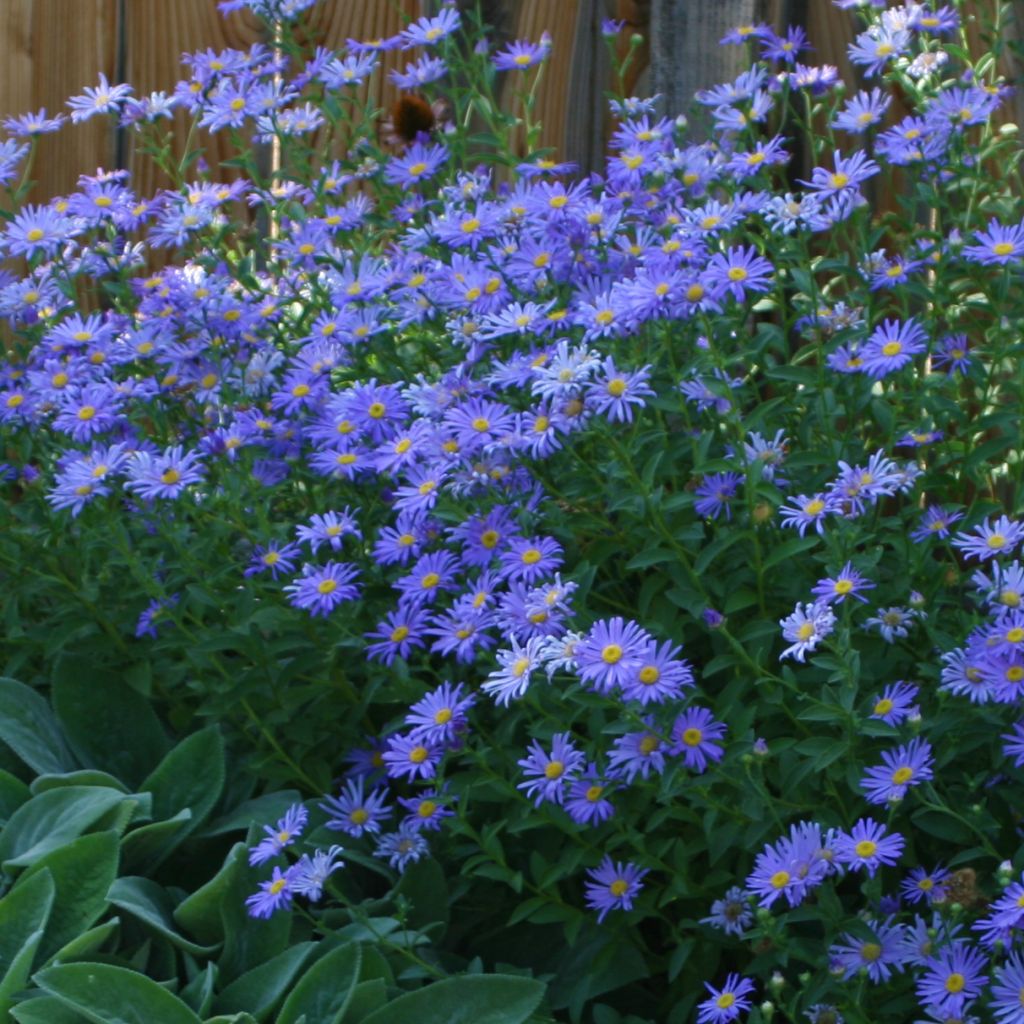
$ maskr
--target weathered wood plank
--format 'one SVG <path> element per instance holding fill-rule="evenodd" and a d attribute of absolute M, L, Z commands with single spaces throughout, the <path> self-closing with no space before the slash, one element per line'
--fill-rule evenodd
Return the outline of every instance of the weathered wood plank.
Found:
<path fill-rule="evenodd" d="M 117 62 L 117 0 L 75 0 L 72 19 L 68 0 L 4 0 L 0 5 L 0 45 L 4 54 L 0 66 L 0 115 L 6 116 L 34 112 L 45 105 L 51 116 L 60 111 L 67 113 L 66 100 L 90 85 L 96 85 L 101 70 L 114 82 Z M 73 190 L 79 174 L 92 172 L 99 166 L 111 167 L 114 153 L 114 132 L 98 118 L 41 138 L 32 177 L 37 182 L 28 199 L 37 203 Z"/>

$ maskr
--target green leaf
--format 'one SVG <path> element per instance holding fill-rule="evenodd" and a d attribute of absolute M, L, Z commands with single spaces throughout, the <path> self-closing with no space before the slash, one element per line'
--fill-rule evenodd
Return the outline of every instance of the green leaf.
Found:
<path fill-rule="evenodd" d="M 302 796 L 297 790 L 284 790 L 266 794 L 244 802 L 228 813 L 218 818 L 196 833 L 197 837 L 212 837 L 235 831 L 247 831 L 254 824 L 259 825 L 275 821 L 282 817 L 290 806 L 302 801 Z"/>
<path fill-rule="evenodd" d="M 44 933 L 42 927 L 29 935 L 20 949 L 13 959 L 5 974 L 0 980 L 0 1018 L 6 1017 L 13 1004 L 12 996 L 24 988 L 31 973 L 33 962 Z"/>
<path fill-rule="evenodd" d="M 243 843 L 238 843 L 229 852 L 222 867 L 214 877 L 179 904 L 173 913 L 173 918 L 178 925 L 203 943 L 214 944 L 223 940 L 225 934 L 221 911 L 221 906 L 230 887 L 236 863 L 246 858 L 248 847 Z"/>
<path fill-rule="evenodd" d="M 207 1019 L 203 1024 L 256 1024 L 255 1018 L 247 1013 L 219 1015 Z"/>
<path fill-rule="evenodd" d="M 78 963 L 52 967 L 38 973 L 34 979 L 37 985 L 61 1001 L 64 1005 L 102 1024 L 201 1024 L 200 1018 L 177 997 L 151 979 L 133 970 L 106 964 Z"/>
<path fill-rule="evenodd" d="M 39 996 L 20 1003 L 9 1012 L 19 1024 L 91 1024 L 86 1018 L 70 1009 L 56 999 L 50 996 Z"/>
<path fill-rule="evenodd" d="M 97 787 L 69 787 L 45 792 L 34 797 L 15 812 L 0 833 L 0 861 L 5 869 L 28 866 L 46 854 L 78 837 L 108 811 L 123 800 L 124 796 L 116 791 Z"/>
<path fill-rule="evenodd" d="M 304 942 L 292 946 L 277 956 L 252 968 L 227 986 L 215 999 L 214 1010 L 220 1013 L 244 1011 L 251 1013 L 258 1021 L 265 1021 L 283 998 L 317 948 L 317 942 Z"/>
<path fill-rule="evenodd" d="M 209 727 L 190 736 L 173 748 L 141 786 L 142 790 L 152 792 L 154 799 L 153 812 L 156 819 L 167 819 L 187 808 L 192 811 L 192 823 L 185 834 L 202 824 L 217 803 L 224 785 L 225 769 L 223 740 L 217 727 Z"/>
<path fill-rule="evenodd" d="M 708 545 L 702 549 L 694 564 L 694 572 L 701 576 L 718 556 L 738 542 L 747 539 L 748 535 L 746 531 L 732 530 L 719 535 Z"/>
<path fill-rule="evenodd" d="M 6 822 L 16 810 L 30 798 L 31 790 L 26 784 L 9 772 L 0 769 L 0 824 Z"/>
<path fill-rule="evenodd" d="M 361 982 L 355 986 L 350 1000 L 343 1014 L 336 1018 L 337 1024 L 360 1024 L 367 1016 L 387 1003 L 387 986 L 382 979 L 377 978 Z"/>
<path fill-rule="evenodd" d="M 109 773 L 90 769 L 84 769 L 60 774 L 47 774 L 41 775 L 34 779 L 31 785 L 31 794 L 36 795 L 49 790 L 70 786 L 82 786 L 105 787 L 114 789 L 126 795 L 130 792 L 129 788 Z"/>
<path fill-rule="evenodd" d="M 207 1016 L 212 1006 L 218 975 L 217 963 L 209 962 L 204 970 L 198 973 L 180 992 L 181 998 L 186 1002 L 201 1016 Z"/>
<path fill-rule="evenodd" d="M 16 892 L 36 874 L 48 870 L 52 875 L 56 893 L 40 954 L 44 960 L 92 926 L 108 905 L 106 895 L 117 874 L 119 854 L 117 833 L 110 831 L 83 836 L 53 851 L 38 861 L 22 875 L 11 892 Z"/>
<path fill-rule="evenodd" d="M 362 957 L 360 947 L 352 942 L 334 949 L 315 963 L 302 977 L 288 996 L 275 1024 L 297 1024 L 301 1018 L 307 1024 L 337 1024 L 343 1017 L 359 978 Z"/>
<path fill-rule="evenodd" d="M 173 918 L 173 901 L 163 886 L 150 879 L 139 877 L 121 877 L 116 880 L 108 892 L 108 900 L 134 917 L 179 948 L 199 957 L 208 957 L 217 950 L 217 946 L 202 946 L 188 940 L 176 930 Z"/>
<path fill-rule="evenodd" d="M 73 751 L 84 764 L 110 773 L 133 787 L 152 770 L 167 749 L 167 739 L 150 703 L 133 689 L 103 669 L 91 670 L 78 659 L 63 656 L 57 663 L 54 673 L 52 698 L 54 707 Z M 62 766 L 47 771 L 63 771 Z"/>
<path fill-rule="evenodd" d="M 52 956 L 50 961 L 62 963 L 95 959 L 95 954 L 120 927 L 120 917 L 114 917 L 75 937 Z"/>
<path fill-rule="evenodd" d="M 184 832 L 192 818 L 192 811 L 186 808 L 168 820 L 153 822 L 134 829 L 125 836 L 122 843 L 122 855 L 124 859 L 124 870 L 132 872 L 150 873 L 173 851 L 184 836 Z"/>
<path fill-rule="evenodd" d="M 433 858 L 426 858 L 416 863 L 409 865 L 403 874 L 394 892 L 407 896 L 412 906 L 408 919 L 413 928 L 420 928 L 438 922 L 447 927 L 450 915 L 450 903 L 446 878 L 440 865 Z"/>
<path fill-rule="evenodd" d="M 218 962 L 222 973 L 222 980 L 229 981 L 277 956 L 287 947 L 291 928 L 291 919 L 289 914 L 276 914 L 268 920 L 250 917 L 244 902 L 247 897 L 257 891 L 259 882 L 265 880 L 266 868 L 253 868 L 248 865 L 245 844 L 237 844 L 233 851 L 233 861 L 224 886 L 218 893 L 219 908 L 224 936 L 224 946 Z"/>
<path fill-rule="evenodd" d="M 0 739 L 35 773 L 61 773 L 74 767 L 73 757 L 69 751 L 59 724 L 48 704 L 35 690 L 13 679 L 0 676 Z"/>
<path fill-rule="evenodd" d="M 814 534 L 810 536 L 792 538 L 775 547 L 765 559 L 762 565 L 762 570 L 769 569 L 780 563 L 789 561 L 801 553 L 810 549 L 819 543 L 820 538 Z"/>
<path fill-rule="evenodd" d="M 364 1019 L 363 1024 L 522 1024 L 538 1006 L 546 988 L 538 980 L 508 975 L 476 975 L 456 977 L 437 982 L 397 998 Z"/>
<path fill-rule="evenodd" d="M 41 871 L 23 884 L 17 886 L 0 900 L 0 975 L 7 971 L 31 935 L 45 926 L 52 908 L 56 892 L 53 878 L 49 871 Z"/>

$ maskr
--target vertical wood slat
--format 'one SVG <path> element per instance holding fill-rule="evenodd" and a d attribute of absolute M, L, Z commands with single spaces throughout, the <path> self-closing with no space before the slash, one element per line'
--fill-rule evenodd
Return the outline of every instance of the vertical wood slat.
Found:
<path fill-rule="evenodd" d="M 114 82 L 117 58 L 117 0 L 75 0 L 74 17 L 70 19 L 67 0 L 5 0 L 0 6 L 0 38 L 4 60 L 0 61 L 0 115 L 5 116 L 34 112 L 45 106 L 52 117 L 58 112 L 67 113 L 66 98 L 81 93 L 83 87 L 96 85 L 101 70 Z M 32 177 L 37 183 L 29 195 L 29 201 L 39 203 L 74 190 L 78 175 L 113 165 L 115 139 L 113 130 L 99 118 L 40 138 Z"/>

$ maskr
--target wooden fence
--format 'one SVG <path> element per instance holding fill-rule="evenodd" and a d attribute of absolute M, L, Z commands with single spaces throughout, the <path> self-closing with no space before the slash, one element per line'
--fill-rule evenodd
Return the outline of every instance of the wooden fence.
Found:
<path fill-rule="evenodd" d="M 66 98 L 95 83 L 101 70 L 112 82 L 129 81 L 139 94 L 170 89 L 185 73 L 179 62 L 182 52 L 233 47 L 244 49 L 263 38 L 260 23 L 244 11 L 221 17 L 213 0 L 0 0 L 0 115 L 25 113 L 45 107 L 52 113 L 65 109 Z M 599 165 L 608 129 L 605 96 L 612 75 L 600 24 L 605 17 L 620 17 L 628 23 L 617 44 L 624 50 L 631 32 L 649 33 L 652 0 L 485 0 L 486 12 L 501 38 L 538 38 L 545 29 L 552 35 L 552 54 L 537 98 L 537 114 L 544 124 L 541 143 L 588 169 Z M 37 202 L 73 190 L 78 174 L 122 166 L 132 170 L 135 189 L 146 195 L 163 183 L 150 164 L 132 150 L 133 131 L 115 131 L 99 118 L 42 139 L 33 177 L 38 181 L 30 199 Z M 393 34 L 421 11 L 421 0 L 322 0 L 309 15 L 310 27 L 324 47 L 341 48 L 348 37 L 368 39 Z M 853 18 L 826 0 L 758 0 L 765 18 L 777 26 L 794 21 L 805 24 L 815 48 L 810 62 L 836 64 L 848 83 L 857 81 L 845 52 L 856 31 Z M 409 58 L 394 51 L 384 55 L 383 67 L 362 90 L 367 102 L 389 107 L 395 95 L 386 73 Z M 650 89 L 649 49 L 645 42 L 629 73 L 628 86 L 639 95 Z M 223 139 L 206 137 L 206 160 L 214 166 L 225 152 Z M 718 39 L 702 37 L 697 53 L 714 51 Z M 975 6 L 983 15 L 995 0 L 978 0 Z M 179 114 L 176 131 L 185 134 L 185 118 Z M 1017 94 L 1018 109 L 1024 114 L 1024 98 Z M 1024 0 L 1016 0 L 1014 7 L 1024 11 Z M 1007 34 L 1018 38 L 1016 25 Z"/>

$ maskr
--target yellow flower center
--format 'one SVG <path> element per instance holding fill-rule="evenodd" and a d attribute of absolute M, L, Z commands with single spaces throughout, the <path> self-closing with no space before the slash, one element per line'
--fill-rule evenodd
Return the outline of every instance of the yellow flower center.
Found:
<path fill-rule="evenodd" d="M 77 416 L 81 421 L 90 421 L 96 414 L 96 410 L 94 406 L 90 405 L 85 405 L 78 411 Z"/>
<path fill-rule="evenodd" d="M 547 780 L 555 780 L 561 777 L 564 771 L 564 762 L 557 760 L 552 760 L 544 767 L 544 774 Z"/>
<path fill-rule="evenodd" d="M 336 580 L 328 578 L 319 582 L 317 586 L 317 591 L 322 595 L 327 595 L 335 591 L 338 585 Z"/>
<path fill-rule="evenodd" d="M 621 659 L 623 655 L 623 651 L 620 645 L 613 643 L 605 645 L 601 652 L 601 658 L 607 664 L 612 665 L 618 663 Z"/>
<path fill-rule="evenodd" d="M 434 722 L 438 725 L 443 725 L 449 722 L 453 716 L 453 711 L 449 708 L 441 708 L 434 714 Z"/>
<path fill-rule="evenodd" d="M 302 383 L 295 385 L 292 389 L 292 393 L 294 397 L 299 398 L 304 397 L 309 394 L 311 389 L 309 385 Z"/>
<path fill-rule="evenodd" d="M 486 432 L 490 427 L 489 420 L 483 417 L 477 417 L 472 421 L 471 425 L 474 430 L 478 432 Z"/>
<path fill-rule="evenodd" d="M 834 585 L 834 592 L 837 594 L 844 595 L 850 593 L 853 589 L 853 583 L 851 580 L 843 578 L 836 581 Z"/>
<path fill-rule="evenodd" d="M 44 236 L 44 231 L 40 228 L 36 227 L 29 230 L 26 234 L 26 239 L 30 242 L 39 242 Z"/>
<path fill-rule="evenodd" d="M 386 408 L 384 404 L 380 402 L 373 402 L 368 408 L 368 414 L 371 418 L 378 419 L 382 418 L 385 414 Z"/>
<path fill-rule="evenodd" d="M 409 760 L 415 764 L 419 764 L 425 761 L 428 756 L 428 752 L 427 748 L 421 745 L 417 745 L 411 749 L 408 755 Z"/>
<path fill-rule="evenodd" d="M 645 685 L 652 685 L 658 681 L 660 677 L 660 671 L 653 665 L 643 666 L 639 673 L 639 681 Z"/>
<path fill-rule="evenodd" d="M 730 992 L 723 992 L 716 998 L 716 1006 L 721 1009 L 728 1009 L 735 1003 L 735 995 Z"/>
<path fill-rule="evenodd" d="M 801 641 L 805 641 L 811 638 L 815 632 L 815 628 L 813 622 L 804 622 L 799 627 L 797 631 L 797 638 Z"/>
<path fill-rule="evenodd" d="M 522 562 L 527 565 L 532 565 L 537 563 L 542 558 L 542 554 L 540 550 L 536 548 L 530 548 L 523 552 L 521 559 Z"/>
<path fill-rule="evenodd" d="M 434 572 L 429 572 L 422 577 L 421 586 L 424 589 L 431 589 L 435 587 L 439 584 L 441 578 L 440 575 Z"/>
<path fill-rule="evenodd" d="M 180 481 L 181 475 L 177 469 L 173 468 L 169 468 L 162 473 L 160 480 L 166 485 L 172 485 Z"/>
<path fill-rule="evenodd" d="M 615 316 L 614 311 L 610 309 L 602 309 L 595 316 L 596 323 L 602 326 L 606 326 L 614 320 Z"/>
<path fill-rule="evenodd" d="M 1003 548 L 1006 544 L 1006 539 L 1005 535 L 998 533 L 994 533 L 988 537 L 986 542 L 988 547 L 991 549 L 998 549 Z"/>
<path fill-rule="evenodd" d="M 995 255 L 1000 256 L 1009 255 L 1014 249 L 1013 243 L 1007 242 L 999 242 L 992 245 L 992 250 Z"/>
<path fill-rule="evenodd" d="M 865 858 L 873 856 L 877 850 L 877 843 L 869 839 L 865 839 L 858 842 L 855 847 L 855 852 L 858 857 Z"/>
<path fill-rule="evenodd" d="M 358 808 L 349 813 L 350 821 L 355 825 L 360 826 L 364 824 L 369 820 L 370 816 L 369 812 L 363 808 Z"/>
<path fill-rule="evenodd" d="M 701 743 L 703 736 L 701 729 L 691 727 L 684 731 L 682 735 L 683 742 L 688 746 L 695 747 Z"/>
<path fill-rule="evenodd" d="M 874 705 L 874 713 L 878 715 L 884 715 L 889 713 L 894 708 L 894 702 L 888 698 L 882 698 Z"/>
<path fill-rule="evenodd" d="M 882 950 L 880 945 L 876 943 L 864 943 L 860 950 L 861 958 L 868 962 L 875 962 L 881 955 Z"/>
<path fill-rule="evenodd" d="M 729 270 L 727 275 L 730 281 L 736 282 L 740 282 L 746 279 L 748 275 L 746 270 L 741 267 L 732 267 Z"/>
<path fill-rule="evenodd" d="M 470 234 L 476 231 L 480 228 L 481 224 L 480 220 L 476 218 L 470 218 L 462 222 L 461 229 L 465 234 Z"/>
<path fill-rule="evenodd" d="M 282 877 L 272 882 L 269 887 L 268 890 L 271 894 L 276 895 L 282 891 L 287 884 L 287 878 Z"/>
<path fill-rule="evenodd" d="M 691 285 L 687 288 L 685 295 L 688 302 L 698 302 L 705 296 L 705 289 L 699 282 Z"/>
<path fill-rule="evenodd" d="M 426 799 L 421 801 L 417 809 L 418 816 L 425 819 L 429 818 L 434 814 L 437 809 L 437 804 L 433 801 Z"/>
<path fill-rule="evenodd" d="M 639 744 L 639 752 L 645 755 L 649 755 L 659 748 L 660 742 L 656 736 L 648 734 L 643 737 Z"/>
<path fill-rule="evenodd" d="M 512 667 L 512 673 L 516 676 L 522 676 L 528 669 L 530 665 L 529 658 L 521 657 L 515 661 Z"/>
<path fill-rule="evenodd" d="M 958 993 L 962 991 L 965 986 L 966 982 L 965 976 L 959 972 L 955 972 L 950 974 L 945 983 L 945 988 L 948 993 Z"/>
<path fill-rule="evenodd" d="M 391 642 L 398 643 L 405 639 L 410 633 L 409 627 L 403 625 L 399 625 L 392 630 L 389 638 Z"/>
<path fill-rule="evenodd" d="M 586 790 L 585 798 L 588 802 L 595 803 L 602 797 L 604 787 L 597 785 L 593 785 Z"/>
<path fill-rule="evenodd" d="M 1007 642 L 1015 644 L 1021 643 L 1024 639 L 1024 628 L 1019 627 L 1015 627 L 1006 632 L 1005 639 Z"/>
<path fill-rule="evenodd" d="M 893 783 L 897 785 L 905 785 L 913 776 L 913 769 L 909 766 L 901 766 L 894 771 L 891 778 Z"/>
<path fill-rule="evenodd" d="M 626 390 L 627 386 L 626 381 L 622 378 L 617 377 L 609 381 L 606 386 L 606 390 L 609 395 L 616 398 L 622 396 Z"/>

